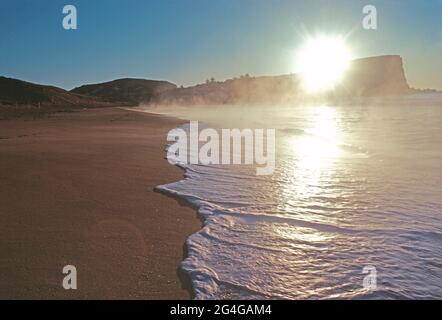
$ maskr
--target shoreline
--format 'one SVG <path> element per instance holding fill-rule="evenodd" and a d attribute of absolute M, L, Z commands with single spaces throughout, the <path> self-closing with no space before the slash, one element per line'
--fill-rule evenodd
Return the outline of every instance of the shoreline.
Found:
<path fill-rule="evenodd" d="M 0 240 L 0 297 L 6 299 L 191 299 L 193 292 L 189 277 L 181 272 L 180 265 L 186 255 L 186 238 L 201 229 L 201 222 L 195 209 L 176 199 L 172 199 L 155 190 L 156 186 L 182 180 L 182 169 L 174 168 L 164 159 L 164 149 L 167 132 L 183 121 L 168 116 L 136 112 L 121 108 L 103 108 L 67 113 L 52 114 L 42 119 L 18 119 L 2 121 L 0 147 L 1 185 Z M 78 275 L 78 290 L 64 290 L 61 284 L 63 279 L 62 268 L 68 264 L 76 265 Z"/>

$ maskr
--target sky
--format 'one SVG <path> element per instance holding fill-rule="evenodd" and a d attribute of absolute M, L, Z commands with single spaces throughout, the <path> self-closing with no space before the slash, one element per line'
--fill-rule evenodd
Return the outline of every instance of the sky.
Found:
<path fill-rule="evenodd" d="M 94 83 L 127 77 L 167 80 L 179 85 L 187 86 L 203 82 L 210 77 L 221 80 L 248 73 L 252 75 L 277 75 L 295 72 L 295 56 L 305 42 L 306 35 L 347 36 L 346 41 L 355 58 L 387 54 L 399 54 L 403 57 L 406 74 L 410 85 L 416 88 L 429 88 L 442 89 L 442 0 L 310 0 L 306 1 L 288 0 L 0 0 L 0 75 L 38 83 L 54 85 L 68 89 L 87 83 Z M 378 30 L 366 30 L 362 28 L 362 8 L 369 4 L 376 5 L 378 17 Z M 62 25 L 63 17 L 62 8 L 69 3 L 77 8 L 78 30 L 65 30 Z"/>

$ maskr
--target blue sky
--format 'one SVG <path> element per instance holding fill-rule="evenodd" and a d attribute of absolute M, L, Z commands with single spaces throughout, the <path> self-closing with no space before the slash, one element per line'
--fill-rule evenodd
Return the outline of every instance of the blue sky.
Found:
<path fill-rule="evenodd" d="M 430 87 L 442 89 L 442 0 L 386 0 L 382 1 L 336 0 L 312 0 L 306 1 L 284 0 L 30 0 L 0 0 L 0 75 L 12 77 L 39 83 L 56 85 L 68 89 L 82 84 L 106 81 L 122 77 L 136 77 L 168 80 L 180 85 L 189 85 L 202 82 L 212 76 L 220 80 L 248 73 L 254 75 L 274 75 L 294 72 L 294 59 L 296 52 L 302 45 L 304 33 L 337 35 L 350 34 L 347 41 L 357 57 L 387 54 L 399 54 L 403 56 L 408 79 L 412 86 L 422 88 Z M 362 9 L 365 4 L 374 4 L 378 10 L 378 31 L 368 31 L 362 28 Z M 62 7 L 67 4 L 76 5 L 78 12 L 78 29 L 66 31 L 62 27 Z"/>

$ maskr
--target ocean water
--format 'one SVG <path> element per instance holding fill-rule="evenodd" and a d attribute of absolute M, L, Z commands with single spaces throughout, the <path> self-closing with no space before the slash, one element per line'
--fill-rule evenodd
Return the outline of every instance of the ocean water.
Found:
<path fill-rule="evenodd" d="M 206 126 L 221 128 L 276 128 L 276 167 L 273 175 L 257 176 L 253 166 L 235 165 L 184 165 L 185 179 L 158 187 L 158 190 L 181 197 L 197 206 L 204 219 L 204 228 L 187 239 L 188 255 L 181 268 L 191 276 L 196 299 L 407 299 L 442 298 L 442 95 L 435 94 L 343 105 L 314 104 L 289 106 L 180 108 L 170 112 L 184 119 L 199 120 Z M 375 267 L 377 289 L 364 287 L 364 267 Z"/>

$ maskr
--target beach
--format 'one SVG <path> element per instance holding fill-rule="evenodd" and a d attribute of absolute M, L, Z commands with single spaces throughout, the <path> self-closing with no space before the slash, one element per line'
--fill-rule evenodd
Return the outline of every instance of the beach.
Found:
<path fill-rule="evenodd" d="M 155 186 L 180 180 L 184 173 L 167 162 L 164 150 L 167 132 L 181 123 L 177 119 L 114 108 L 106 108 L 52 114 L 40 119 L 17 119 L 0 121 L 0 299 L 191 299 L 189 283 L 178 271 L 185 254 L 184 245 L 187 237 L 200 229 L 201 224 L 194 210 L 169 197 L 154 191 Z M 67 264 L 77 268 L 78 290 L 65 290 L 61 284 L 65 275 L 61 272 Z"/>

